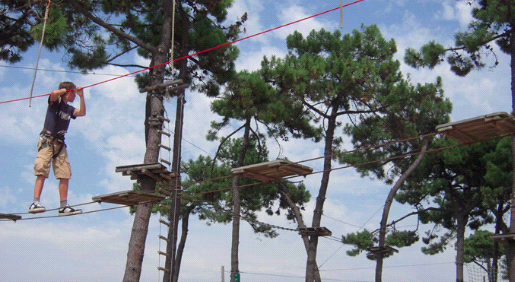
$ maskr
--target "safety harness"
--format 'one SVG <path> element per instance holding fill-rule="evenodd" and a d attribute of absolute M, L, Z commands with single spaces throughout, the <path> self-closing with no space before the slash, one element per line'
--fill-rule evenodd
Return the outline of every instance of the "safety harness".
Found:
<path fill-rule="evenodd" d="M 63 148 L 63 147 L 67 147 L 64 141 L 64 135 L 67 131 L 61 131 L 57 133 L 53 133 L 45 129 L 40 133 L 41 147 L 38 149 L 40 150 L 47 147 L 51 146 L 54 153 L 52 156 L 52 159 L 57 157 L 61 152 Z M 55 145 L 54 141 L 62 144 L 57 152 L 55 152 Z"/>

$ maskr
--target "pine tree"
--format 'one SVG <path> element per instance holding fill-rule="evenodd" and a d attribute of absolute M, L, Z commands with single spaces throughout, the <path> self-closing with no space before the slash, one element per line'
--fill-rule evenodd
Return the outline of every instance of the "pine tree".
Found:
<path fill-rule="evenodd" d="M 140 88 L 161 84 L 166 79 L 181 79 L 185 83 L 191 84 L 191 88 L 212 96 L 218 95 L 220 85 L 228 81 L 234 73 L 234 61 L 239 52 L 235 46 L 225 46 L 212 51 L 177 61 L 174 65 L 175 72 L 165 64 L 171 60 L 172 34 L 175 34 L 173 58 L 186 58 L 190 53 L 221 45 L 235 39 L 240 30 L 241 20 L 228 28 L 221 25 L 227 14 L 226 9 L 232 4 L 232 0 L 198 1 L 185 1 L 163 0 L 159 1 L 65 0 L 51 5 L 49 24 L 49 35 L 45 37 L 44 45 L 51 50 L 63 50 L 67 57 L 69 65 L 84 70 L 92 70 L 111 64 L 132 67 L 136 65 L 123 63 L 124 55 L 137 51 L 140 56 L 150 59 L 150 71 L 136 79 Z M 2 59 L 14 62 L 19 60 L 22 54 L 34 41 L 28 37 L 28 33 L 41 30 L 41 22 L 35 21 L 30 5 L 16 14 L 17 18 L 0 17 L 0 22 L 6 31 L 12 31 L 1 44 L 0 54 Z M 140 276 L 151 205 L 142 204 L 137 207 L 130 241 L 124 281 L 138 281 Z M 146 99 L 145 130 L 146 150 L 143 163 L 157 163 L 161 136 L 158 131 L 162 128 L 162 122 L 156 117 L 163 116 L 163 91 L 157 90 L 147 94 Z M 179 172 L 181 140 L 185 91 L 181 90 L 171 96 L 177 96 L 177 115 L 175 129 L 172 171 Z M 140 182 L 142 192 L 156 189 L 156 180 L 143 178 Z M 19 1 L 2 0 L 2 7 L 10 8 L 19 7 L 26 3 Z M 178 220 L 179 210 L 172 210 L 169 216 L 176 224 Z M 176 250 L 176 240 L 171 240 L 167 252 L 173 254 Z M 167 259 L 172 275 L 176 275 L 172 255 L 171 259 Z M 37 11 L 41 11 L 45 5 L 41 4 L 36 5 Z M 176 230 L 171 230 L 169 237 L 175 238 Z M 164 276 L 164 281 L 170 281 L 167 271 Z"/>
<path fill-rule="evenodd" d="M 333 33 L 324 30 L 312 31 L 305 39 L 298 31 L 287 37 L 288 55 L 282 59 L 276 58 L 266 59 L 262 62 L 264 78 L 275 86 L 280 93 L 290 98 L 291 104 L 296 105 L 300 104 L 313 118 L 314 124 L 322 134 L 324 142 L 324 162 L 322 179 L 315 206 L 312 227 L 320 227 L 322 213 L 331 171 L 331 158 L 341 144 L 342 138 L 335 134 L 337 129 L 343 125 L 342 118 L 349 116 L 354 123 L 366 124 L 373 121 L 376 115 L 385 115 L 399 110 L 408 102 L 407 97 L 402 95 L 402 84 L 406 84 L 399 70 L 400 63 L 393 59 L 397 47 L 394 40 L 387 41 L 382 36 L 377 26 L 362 26 L 362 30 L 355 30 L 350 34 L 342 35 L 338 30 Z M 318 236 L 310 236 L 306 272 L 306 282 L 314 281 L 316 274 L 316 260 L 318 241 Z"/>
<path fill-rule="evenodd" d="M 432 68 L 447 59 L 452 71 L 460 76 L 464 76 L 474 69 L 480 69 L 487 65 L 485 54 L 495 54 L 494 43 L 498 45 L 501 51 L 510 56 L 511 76 L 511 92 L 512 112 L 515 113 L 515 4 L 513 1 L 501 0 L 481 0 L 470 2 L 478 5 L 472 9 L 473 22 L 469 26 L 468 30 L 464 32 L 457 32 L 455 35 L 455 46 L 447 48 L 433 41 L 425 45 L 418 51 L 411 48 L 406 51 L 405 62 L 415 67 L 427 67 Z M 507 254 L 509 279 L 511 282 L 515 282 L 515 242 L 511 242 L 506 249 Z M 511 216 L 509 233 L 515 234 L 515 216 Z M 515 159 L 515 136 L 512 142 L 512 159 Z M 511 189 L 512 196 L 515 195 L 515 182 L 512 178 Z M 499 63 L 496 58 L 492 65 L 495 66 Z M 512 169 L 515 173 L 515 165 Z"/>

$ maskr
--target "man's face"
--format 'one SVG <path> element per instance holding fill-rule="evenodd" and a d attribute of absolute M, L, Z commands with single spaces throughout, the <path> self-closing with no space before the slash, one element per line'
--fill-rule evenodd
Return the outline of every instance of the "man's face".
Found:
<path fill-rule="evenodd" d="M 64 96 L 66 102 L 73 102 L 75 98 L 76 94 L 76 91 L 75 90 L 67 92 Z"/>

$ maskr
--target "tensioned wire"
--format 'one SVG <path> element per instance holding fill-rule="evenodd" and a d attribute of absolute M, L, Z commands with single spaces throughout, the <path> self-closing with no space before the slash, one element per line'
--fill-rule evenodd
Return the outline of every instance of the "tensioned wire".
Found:
<path fill-rule="evenodd" d="M 320 13 L 315 14 L 301 19 L 294 21 L 269 29 L 242 38 L 201 51 L 175 59 L 171 61 L 165 62 L 157 65 L 142 69 L 123 75 L 118 76 L 110 79 L 105 80 L 83 87 L 85 89 L 122 78 L 155 68 L 170 64 L 170 63 L 182 60 L 205 53 L 223 47 L 264 34 L 275 30 L 295 24 L 318 16 L 361 2 L 366 0 L 357 0 Z M 4 101 L 0 101 L 0 104 L 15 102 L 29 99 L 34 98 L 44 97 L 50 95 L 50 93 L 45 94 L 9 100 Z"/>
<path fill-rule="evenodd" d="M 412 152 L 382 159 L 365 162 L 356 164 L 352 164 L 314 172 L 308 174 L 308 175 L 317 174 L 329 171 L 338 170 L 346 168 L 355 167 L 376 163 L 390 161 L 415 155 L 432 153 L 463 146 L 467 146 L 474 143 L 492 140 L 513 135 L 514 133 L 492 137 L 487 139 L 465 144 L 457 144 L 439 148 L 424 151 Z M 351 151 L 338 153 L 328 156 L 324 156 L 316 158 L 310 159 L 311 160 L 325 158 L 330 158 L 338 155 L 342 155 L 357 151 L 369 150 L 369 149 L 377 147 L 384 146 L 393 142 L 403 142 L 406 140 L 414 140 L 412 139 L 427 137 L 438 133 L 433 133 L 417 137 L 404 139 L 390 142 L 382 145 L 372 146 Z M 210 193 L 226 191 L 234 188 L 232 186 L 224 188 L 212 190 L 193 193 L 189 193 L 188 195 L 180 196 L 180 198 L 188 198 Z M 228 175 L 210 179 L 183 184 L 179 187 L 189 186 L 208 182 L 212 182 L 232 177 L 235 175 Z M 93 213 L 127 207 L 127 205 L 122 205 L 115 207 L 84 212 L 83 214 Z M 163 188 L 148 192 L 143 192 L 140 194 L 153 194 L 157 192 L 168 191 L 178 188 L 174 186 L 172 187 Z M 264 183 L 268 183 L 259 181 L 254 183 L 240 185 L 235 188 L 245 188 L 263 184 Z M 18 219 L 19 220 L 25 220 L 47 218 L 58 217 L 56 216 L 42 216 L 38 217 L 34 217 Z M 278 180 L 267 182 L 271 183 L 298 177 L 300 176 L 290 176 Z M 96 203 L 95 201 L 74 205 L 73 207 L 86 205 Z M 20 215 L 27 214 L 29 213 L 12 213 L 15 215 Z M 57 208 L 48 210 L 48 211 L 57 210 Z M 309 160 L 304 160 L 297 163 L 308 161 Z M 174 199 L 170 197 L 166 200 Z M 148 202 L 140 202 L 144 204 Z"/>
<path fill-rule="evenodd" d="M 308 175 L 317 174 L 329 171 L 337 170 L 382 162 L 386 162 L 402 158 L 423 154 L 437 152 L 453 148 L 470 145 L 476 143 L 493 140 L 509 136 L 515 135 L 515 133 L 508 134 L 503 134 L 472 142 L 461 144 L 457 144 L 425 151 L 411 152 L 387 158 L 360 163 L 347 165 L 314 172 L 307 174 Z M 383 147 L 389 145 L 433 136 L 439 133 L 430 133 L 428 134 L 422 135 L 399 140 L 394 140 L 385 143 L 343 152 L 336 153 L 331 155 L 318 157 L 299 161 L 286 165 L 292 165 L 324 158 L 332 158 L 336 156 Z M 235 176 L 231 173 L 230 175 L 222 176 L 205 180 L 188 183 L 177 186 L 167 187 L 147 192 L 140 192 L 140 194 L 152 194 L 165 191 L 169 192 L 174 189 L 179 189 L 185 186 L 189 186 L 226 179 Z M 192 197 L 210 193 L 225 191 L 234 188 L 244 188 L 262 184 L 267 182 L 259 181 L 257 182 L 248 184 L 240 185 L 236 187 L 230 187 L 188 194 L 176 198 L 181 198 Z M 117 207 L 85 212 L 86 213 L 90 213 L 126 207 L 128 205 L 122 205 Z M 54 217 L 56 216 L 43 216 L 39 217 L 35 217 L 18 219 L 19 220 L 23 220 L 45 218 Z M 279 180 L 271 181 L 269 183 L 295 178 L 300 176 L 291 176 L 289 177 L 285 177 Z M 98 203 L 94 201 L 74 205 L 73 207 L 86 205 L 96 203 Z M 11 213 L 14 215 L 21 215 L 28 214 L 30 213 Z M 513 117 L 507 117 L 500 120 L 513 119 Z M 46 210 L 49 211 L 58 210 L 58 208 Z M 170 197 L 166 200 L 175 199 Z M 9 221 L 8 219 L 6 220 L 0 220 L 1 221 Z M 148 202 L 140 202 L 144 204 Z"/>

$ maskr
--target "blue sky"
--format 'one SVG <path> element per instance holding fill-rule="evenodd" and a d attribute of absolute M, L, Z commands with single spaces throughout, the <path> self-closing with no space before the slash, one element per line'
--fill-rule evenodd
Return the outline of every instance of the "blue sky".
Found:
<path fill-rule="evenodd" d="M 120 281 L 123 276 L 133 217 L 124 208 L 70 217 L 0 222 L 0 281 Z M 144 95 L 139 93 L 131 76 L 85 89 L 88 115 L 71 122 L 67 140 L 73 175 L 70 182 L 69 203 L 74 204 L 90 202 L 92 196 L 131 189 L 132 181 L 114 172 L 116 166 L 143 162 L 144 146 L 143 124 L 144 114 Z M 364 25 L 377 24 L 386 39 L 394 38 L 398 48 L 397 59 L 401 61 L 406 47 L 417 48 L 432 39 L 450 47 L 455 32 L 466 28 L 471 19 L 469 6 L 462 1 L 450 0 L 367 0 L 344 8 L 343 34 Z M 25 213 L 32 199 L 34 180 L 32 169 L 38 135 L 42 127 L 47 98 L 36 98 L 29 109 L 28 100 L 0 105 L 0 213 Z M 453 103 L 452 121 L 500 111 L 511 112 L 509 59 L 497 49 L 499 67 L 474 72 L 463 78 L 455 76 L 444 63 L 433 70 L 415 70 L 402 63 L 401 70 L 405 76 L 409 75 L 414 83 L 434 82 L 437 76 L 442 76 L 445 94 Z M 380 220 L 382 207 L 390 187 L 374 180 L 362 179 L 352 168 L 332 172 L 322 222 L 336 237 L 365 228 L 375 231 Z M 248 225 L 242 223 L 240 246 L 240 269 L 243 281 L 303 281 L 306 257 L 300 237 L 296 232 L 279 230 L 280 236 L 272 240 L 253 233 Z M 181 272 L 181 282 L 221 281 L 221 267 L 230 270 L 230 225 L 208 225 L 192 217 Z M 246 36 L 339 6 L 339 1 L 308 1 L 304 0 L 278 1 L 236 0 L 228 15 L 228 21 L 234 21 L 247 11 Z M 454 249 L 451 245 L 444 254 L 429 257 L 420 253 L 420 243 L 386 260 L 383 275 L 384 281 L 450 281 L 455 279 Z M 237 43 L 240 53 L 237 63 L 237 69 L 256 70 L 263 56 L 282 56 L 287 53 L 285 37 L 296 29 L 306 35 L 313 29 L 340 30 L 340 12 L 336 11 L 330 13 Z M 318 261 L 324 281 L 374 281 L 375 263 L 363 257 L 348 257 L 345 252 L 349 247 L 343 246 L 334 238 L 320 238 Z M 204 140 L 211 121 L 217 119 L 209 110 L 210 99 L 200 94 L 188 91 L 186 99 L 183 151 L 183 160 L 216 152 L 216 144 Z M 61 54 L 43 50 L 39 68 L 55 71 L 38 71 L 33 95 L 49 93 L 63 80 L 72 80 L 78 85 L 89 85 L 110 78 L 112 74 L 123 75 L 135 70 L 111 66 L 87 75 L 59 71 L 68 70 Z M 0 101 L 28 97 L 34 70 L 10 68 L 1 62 L 0 73 Z M 156 252 L 166 247 L 157 237 L 167 232 L 158 222 L 158 216 L 152 216 L 150 223 L 141 281 L 159 280 L 158 266 L 165 263 Z M 279 146 L 269 141 L 270 159 L 282 156 L 296 161 L 322 156 L 323 146 L 309 141 L 292 140 Z M 57 181 L 51 177 L 46 182 L 41 201 L 48 208 L 58 207 Z M 278 216 L 270 217 L 262 213 L 259 220 L 291 229 L 295 225 Z M 313 197 L 318 194 L 320 175 L 306 177 L 305 182 Z M 31 67 L 35 65 L 37 48 L 32 48 L 23 61 L 14 66 Z M 410 207 L 394 203 L 390 216 L 392 220 L 410 211 Z M 82 207 L 85 212 L 114 206 L 108 204 L 90 204 Z M 307 223 L 311 221 L 314 197 L 302 215 Z M 168 115 L 174 117 L 175 101 L 165 104 Z M 149 63 L 132 54 L 127 60 L 144 65 Z M 319 171 L 323 161 L 304 163 Z M 413 228 L 414 221 L 400 224 L 399 228 Z M 43 215 L 57 215 L 53 210 Z"/>

